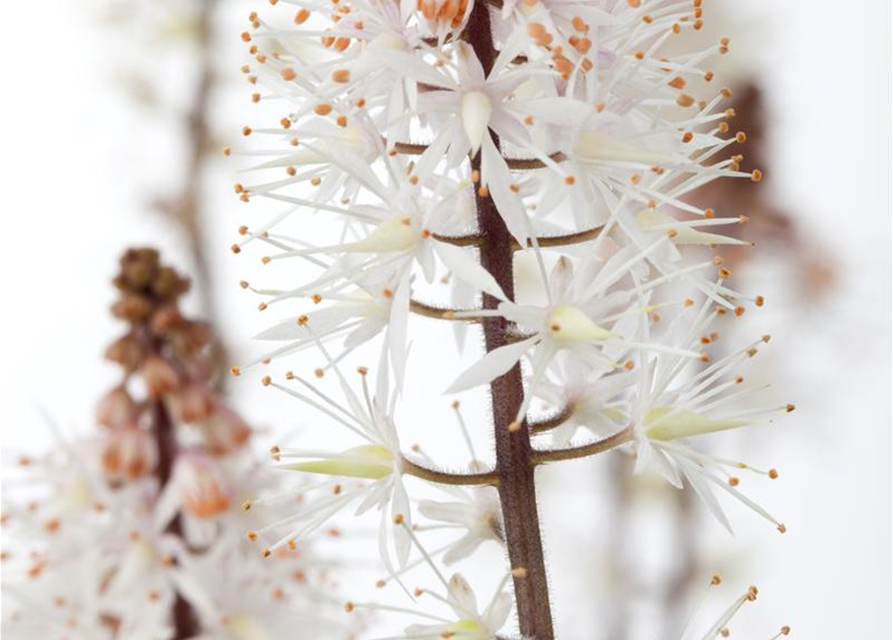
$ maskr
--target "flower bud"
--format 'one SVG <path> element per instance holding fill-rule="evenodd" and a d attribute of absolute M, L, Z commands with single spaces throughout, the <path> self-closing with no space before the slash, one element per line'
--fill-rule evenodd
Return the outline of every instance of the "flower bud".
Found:
<path fill-rule="evenodd" d="M 99 424 L 111 428 L 123 427 L 136 424 L 139 414 L 139 410 L 137 405 L 123 386 L 118 386 L 107 393 L 100 401 L 97 407 L 96 418 Z"/>
<path fill-rule="evenodd" d="M 112 305 L 112 314 L 117 318 L 132 323 L 141 322 L 147 319 L 153 311 L 153 305 L 150 299 L 141 294 L 133 293 L 127 293 Z"/>
<path fill-rule="evenodd" d="M 182 277 L 172 267 L 164 266 L 159 269 L 157 275 L 152 283 L 152 290 L 154 294 L 163 299 L 171 299 L 183 294 L 189 289 L 190 285 L 188 278 Z"/>
<path fill-rule="evenodd" d="M 131 334 L 126 334 L 111 344 L 106 350 L 105 355 L 106 359 L 115 362 L 119 364 L 128 371 L 136 370 L 140 365 L 144 357 L 144 348 L 136 337 Z"/>
<path fill-rule="evenodd" d="M 151 329 L 154 334 L 160 336 L 166 334 L 183 322 L 183 317 L 178 308 L 175 304 L 166 304 L 156 310 L 151 319 Z"/>
<path fill-rule="evenodd" d="M 204 435 L 208 449 L 215 455 L 224 455 L 243 446 L 248 440 L 251 434 L 251 429 L 236 412 L 218 403 L 209 419 L 202 424 Z"/>
<path fill-rule="evenodd" d="M 157 454 L 155 442 L 148 433 L 136 427 L 125 427 L 112 430 L 102 455 L 102 461 L 103 471 L 114 480 L 134 480 L 149 474 L 153 471 L 157 461 Z"/>
<path fill-rule="evenodd" d="M 215 408 L 214 395 L 205 384 L 197 383 L 189 383 L 169 397 L 171 412 L 176 420 L 186 423 L 197 423 L 205 420 L 211 415 Z"/>
<path fill-rule="evenodd" d="M 170 363 L 160 356 L 150 356 L 143 364 L 141 368 L 141 372 L 147 389 L 150 396 L 156 399 L 172 391 L 178 387 L 180 383 L 179 376 Z"/>

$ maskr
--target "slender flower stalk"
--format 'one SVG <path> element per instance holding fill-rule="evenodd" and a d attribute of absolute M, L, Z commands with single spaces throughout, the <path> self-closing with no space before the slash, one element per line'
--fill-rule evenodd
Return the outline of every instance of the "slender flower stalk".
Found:
<path fill-rule="evenodd" d="M 703 49 L 670 54 L 668 43 L 680 33 L 702 29 L 703 2 L 619 0 L 419 2 L 356 1 L 327 4 L 294 0 L 285 18 L 278 7 L 269 19 L 253 12 L 243 38 L 252 60 L 242 68 L 253 88 L 252 100 L 283 108 L 275 126 L 244 126 L 242 133 L 256 143 L 224 152 L 250 158 L 246 181 L 234 185 L 240 201 L 268 200 L 282 212 L 267 223 L 241 227 L 235 254 L 259 244 L 261 261 L 287 275 L 276 289 L 241 285 L 260 297 L 259 309 L 296 309 L 258 337 L 281 345 L 232 371 L 237 375 L 310 348 L 324 357 L 315 377 L 334 376 L 340 391 L 335 396 L 291 371 L 283 384 L 264 374 L 263 385 L 291 395 L 359 440 L 348 449 L 273 447 L 273 458 L 288 471 L 327 479 L 317 485 L 250 501 L 248 508 L 301 504 L 248 537 L 263 541 L 262 555 L 299 544 L 299 540 L 356 501 L 358 513 L 380 512 L 379 552 L 393 582 L 425 563 L 441 578 L 451 603 L 470 591 L 458 577 L 446 583 L 434 560 L 458 561 L 489 539 L 505 546 L 520 636 L 553 640 L 555 628 L 536 493 L 537 467 L 615 450 L 635 456 L 639 472 L 653 466 L 674 486 L 693 489 L 727 528 L 729 524 L 712 490 L 720 487 L 783 530 L 785 526 L 735 488 L 741 480 L 728 471 L 756 468 L 698 452 L 696 440 L 792 410 L 793 406 L 760 408 L 738 371 L 767 338 L 715 362 L 710 348 L 726 324 L 765 300 L 730 288 L 731 273 L 714 249 L 750 244 L 722 230 L 748 221 L 729 201 L 714 204 L 724 213 L 687 202 L 687 195 L 718 179 L 761 180 L 760 171 L 744 172 L 732 147 L 747 137 L 730 129 L 729 89 L 716 87 L 709 59 L 729 52 L 728 38 Z M 404 387 L 409 376 L 426 376 L 425 363 L 410 357 L 410 318 L 451 321 L 461 352 L 469 329 L 483 333 L 485 352 L 446 389 L 452 395 L 487 385 L 491 420 L 460 418 L 471 458 L 463 471 L 447 471 L 422 452 L 402 450 Z M 404 638 L 459 634 L 496 639 L 507 618 L 469 606 L 462 615 L 410 630 Z M 459 502 L 422 501 L 418 513 L 435 522 L 418 524 L 409 494 L 416 479 L 456 489 Z M 466 531 L 457 543 L 429 552 L 419 537 L 443 524 Z M 378 365 L 371 369 L 358 362 L 362 395 L 344 372 L 359 350 L 378 346 Z M 480 462 L 467 431 L 493 434 L 490 462 Z M 452 485 L 476 485 L 498 498 L 498 509 L 477 507 L 474 496 Z M 533 264 L 531 283 L 518 265 Z M 368 390 L 366 376 L 375 376 L 375 394 Z"/>

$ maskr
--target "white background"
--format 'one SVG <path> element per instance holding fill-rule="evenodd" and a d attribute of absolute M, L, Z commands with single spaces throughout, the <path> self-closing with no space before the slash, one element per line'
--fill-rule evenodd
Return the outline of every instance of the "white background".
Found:
<path fill-rule="evenodd" d="M 891 496 L 890 328 L 891 130 L 890 3 L 883 0 L 841 3 L 828 0 L 750 1 L 742 10 L 755 27 L 738 26 L 733 37 L 752 57 L 769 90 L 774 130 L 775 193 L 834 265 L 837 282 L 827 299 L 811 303 L 799 295 L 782 258 L 768 258 L 749 273 L 755 287 L 771 296 L 771 307 L 752 321 L 755 332 L 770 329 L 774 337 L 768 366 L 777 387 L 800 407 L 777 433 L 756 433 L 745 451 L 780 466 L 784 481 L 758 497 L 789 525 L 786 536 L 771 535 L 745 512 L 733 511 L 734 521 L 745 521 L 736 539 L 711 524 L 708 532 L 711 548 L 734 551 L 743 562 L 734 575 L 761 585 L 761 604 L 750 619 L 755 638 L 787 621 L 803 639 L 890 638 Z M 38 406 L 65 428 L 89 430 L 96 398 L 114 381 L 115 370 L 100 359 L 104 346 L 118 329 L 105 313 L 114 293 L 108 283 L 121 249 L 132 244 L 161 243 L 178 260 L 182 250 L 168 239 L 162 220 L 146 213 L 147 186 L 160 193 L 177 187 L 176 143 L 161 126 L 121 95 L 115 64 L 132 64 L 140 55 L 97 27 L 98 3 L 47 0 L 18 3 L 3 36 L 4 90 L 2 110 L 2 263 L 0 423 L 5 447 L 33 449 L 50 442 Z M 210 244 L 228 337 L 243 357 L 254 352 L 246 339 L 264 324 L 236 282 L 257 275 L 256 261 L 230 255 L 228 248 L 245 213 L 229 194 L 233 167 L 219 166 L 208 184 L 217 204 L 207 223 L 213 230 Z M 244 414 L 278 428 L 293 426 L 293 406 L 255 390 L 239 389 Z M 233 137 L 249 114 L 248 89 L 219 97 L 216 110 Z M 256 4 L 230 2 L 233 21 L 221 69 L 236 76 L 234 49 L 241 21 Z M 567 512 L 548 508 L 547 534 L 557 539 Z M 164 82 L 173 94 L 188 83 L 177 68 L 164 68 Z M 552 562 L 555 582 L 574 567 L 556 552 Z"/>

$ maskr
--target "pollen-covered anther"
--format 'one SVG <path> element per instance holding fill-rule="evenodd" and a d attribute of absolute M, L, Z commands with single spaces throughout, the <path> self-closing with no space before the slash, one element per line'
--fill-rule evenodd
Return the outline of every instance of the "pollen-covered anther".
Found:
<path fill-rule="evenodd" d="M 266 302 L 260 302 L 258 305 L 258 309 L 259 311 L 263 311 L 267 309 L 268 305 Z"/>
<path fill-rule="evenodd" d="M 761 181 L 763 176 L 762 171 L 758 169 L 754 169 L 751 174 L 751 178 L 753 182 L 759 182 Z"/>
<path fill-rule="evenodd" d="M 513 421 L 509 423 L 508 427 L 508 431 L 512 433 L 518 432 L 521 428 L 521 424 L 517 421 Z"/>
<path fill-rule="evenodd" d="M 393 523 L 396 525 L 401 525 L 405 522 L 405 518 L 403 514 L 397 513 L 393 518 Z"/>
<path fill-rule="evenodd" d="M 785 525 L 783 524 L 779 524 L 777 528 L 778 531 L 783 534 L 786 533 L 787 529 Z"/>
<path fill-rule="evenodd" d="M 252 531 L 248 531 L 246 535 L 249 541 L 250 541 L 254 542 L 258 540 L 258 535 L 256 532 Z"/>
<path fill-rule="evenodd" d="M 734 309 L 734 313 L 736 317 L 738 317 L 742 316 L 745 312 L 745 308 L 742 306 L 738 306 Z"/>
<path fill-rule="evenodd" d="M 362 376 L 366 376 L 368 373 L 368 368 L 364 366 L 361 366 L 357 368 L 357 373 Z"/>
<path fill-rule="evenodd" d="M 513 577 L 521 579 L 527 578 L 528 574 L 528 570 L 524 567 L 515 567 L 511 572 Z"/>
<path fill-rule="evenodd" d="M 272 382 L 272 378 L 268 375 L 263 377 L 261 381 L 263 386 L 270 386 Z"/>
<path fill-rule="evenodd" d="M 272 551 L 268 548 L 266 548 L 261 551 L 261 556 L 265 558 L 269 558 L 272 554 Z"/>
<path fill-rule="evenodd" d="M 247 511 L 251 509 L 252 505 L 250 501 L 247 500 L 243 502 L 241 506 L 243 510 Z"/>
<path fill-rule="evenodd" d="M 778 471 L 774 468 L 770 468 L 768 471 L 768 477 L 773 480 L 778 479 L 779 475 Z"/>
<path fill-rule="evenodd" d="M 241 375 L 241 371 L 240 367 L 236 366 L 232 366 L 230 369 L 230 372 L 232 376 L 239 376 Z"/>
<path fill-rule="evenodd" d="M 629 370 L 627 371 L 634 369 L 635 365 L 634 361 L 630 360 L 626 360 L 624 363 L 624 369 Z"/>
<path fill-rule="evenodd" d="M 320 378 L 320 379 L 324 377 L 324 370 L 320 368 L 315 368 L 314 373 L 315 377 Z"/>
<path fill-rule="evenodd" d="M 747 593 L 746 597 L 748 601 L 755 601 L 759 592 L 757 586 L 750 586 Z"/>
<path fill-rule="evenodd" d="M 785 409 L 787 413 L 793 412 L 796 408 L 797 407 L 793 404 L 788 403 L 790 404 L 786 404 Z"/>
<path fill-rule="evenodd" d="M 695 103 L 695 99 L 691 95 L 683 93 L 678 96 L 676 100 L 676 104 L 681 107 L 686 108 L 691 107 Z"/>
<path fill-rule="evenodd" d="M 740 482 L 740 478 L 733 476 L 728 477 L 728 482 L 729 486 L 734 487 L 738 486 Z"/>

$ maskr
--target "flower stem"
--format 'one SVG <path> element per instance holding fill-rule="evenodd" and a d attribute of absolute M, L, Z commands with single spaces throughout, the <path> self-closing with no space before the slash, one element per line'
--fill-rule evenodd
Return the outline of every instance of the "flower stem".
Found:
<path fill-rule="evenodd" d="M 156 470 L 159 481 L 159 494 L 170 480 L 177 453 L 177 445 L 175 428 L 167 409 L 162 400 L 153 400 L 151 406 L 152 426 L 158 450 L 158 464 Z M 175 630 L 173 640 L 184 640 L 199 634 L 199 626 L 195 613 L 190 605 L 181 594 L 177 593 L 172 609 L 172 614 Z M 167 526 L 166 532 L 182 537 L 182 531 L 179 514 Z"/>
<path fill-rule="evenodd" d="M 537 640 L 554 640 L 554 635 L 547 579 L 538 516 L 530 434 L 526 425 L 511 432 L 508 426 L 513 423 L 522 403 L 524 393 L 520 365 L 516 365 L 508 373 L 493 380 L 490 386 L 496 449 L 496 470 L 508 552 L 514 579 L 515 598 L 520 631 L 523 636 Z M 486 239 L 480 249 L 481 265 L 489 271 L 509 298 L 514 298 L 513 247 L 514 241 L 490 196 L 477 190 L 476 197 L 479 230 Z M 489 9 L 485 2 L 476 2 L 468 21 L 467 37 L 486 73 L 491 72 L 497 53 L 493 45 Z M 506 345 L 506 319 L 499 317 L 489 317 L 482 320 L 487 352 Z M 497 308 L 498 300 L 484 293 L 484 309 Z M 478 153 L 472 161 L 472 169 L 480 171 L 481 157 Z M 494 142 L 499 146 L 498 138 L 491 132 Z"/>

